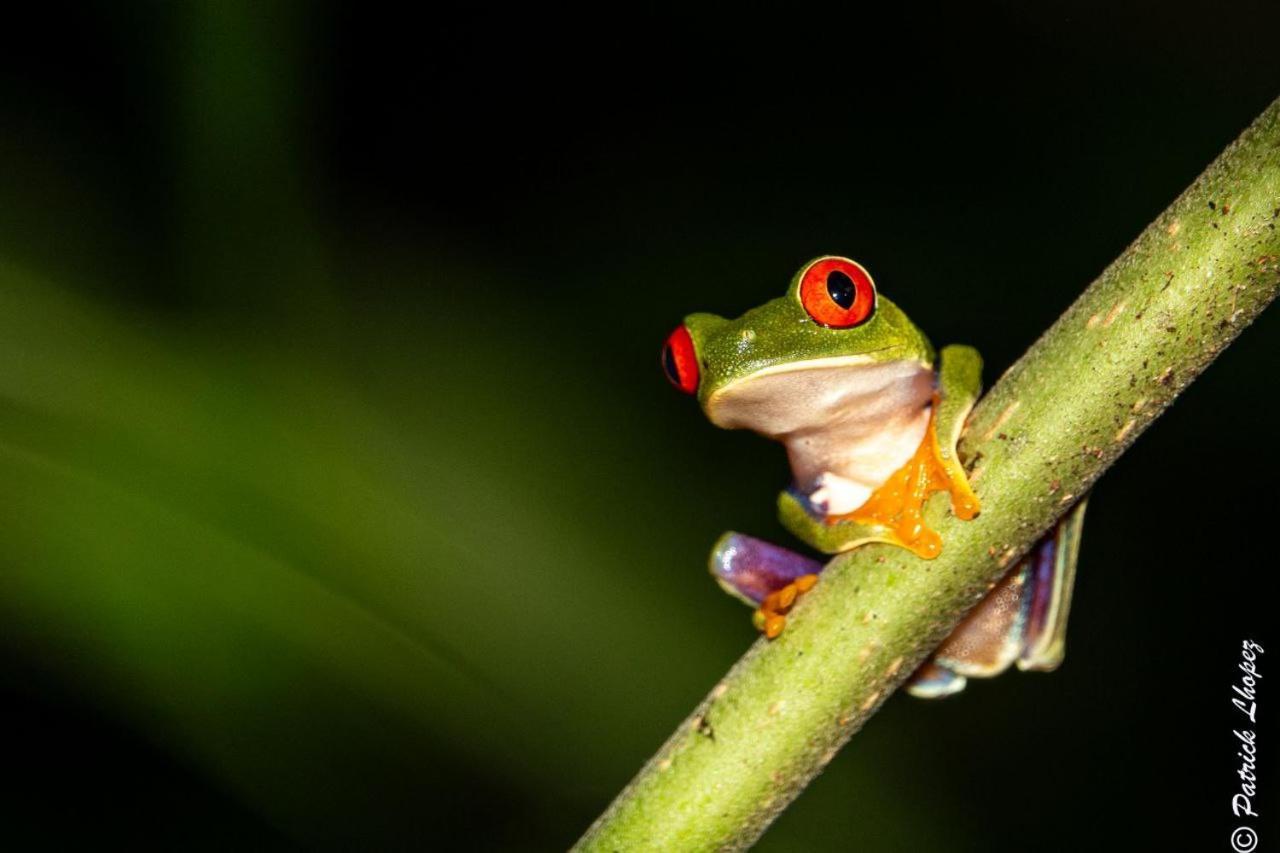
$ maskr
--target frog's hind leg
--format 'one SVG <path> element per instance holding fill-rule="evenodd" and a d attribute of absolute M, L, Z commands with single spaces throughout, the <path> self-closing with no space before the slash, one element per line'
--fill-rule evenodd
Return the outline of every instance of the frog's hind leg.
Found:
<path fill-rule="evenodd" d="M 968 677 L 993 677 L 1015 663 L 1020 670 L 1052 671 L 1063 661 L 1065 634 L 1086 503 L 1083 498 L 988 594 L 909 681 L 907 691 L 921 698 L 936 698 L 961 691 Z"/>
<path fill-rule="evenodd" d="M 1017 662 L 1018 669 L 1025 671 L 1053 671 L 1062 663 L 1065 653 L 1065 638 L 1087 500 L 1086 494 L 1058 524 L 1054 531 L 1036 548 L 1035 581 L 1032 585 L 1022 646 Z"/>
<path fill-rule="evenodd" d="M 756 538 L 729 531 L 715 543 L 709 562 L 710 571 L 722 588 L 739 599 L 756 607 L 753 619 L 757 627 L 772 640 L 785 628 L 785 614 L 793 605 L 797 597 L 812 588 L 824 565 L 818 561 Z"/>

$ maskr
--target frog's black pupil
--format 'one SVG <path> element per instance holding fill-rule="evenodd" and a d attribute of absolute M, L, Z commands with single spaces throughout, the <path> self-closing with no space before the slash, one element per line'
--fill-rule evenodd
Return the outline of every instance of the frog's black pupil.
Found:
<path fill-rule="evenodd" d="M 672 348 L 669 344 L 664 346 L 662 355 L 664 370 L 671 381 L 677 385 L 680 385 L 681 381 Z"/>
<path fill-rule="evenodd" d="M 828 274 L 826 283 L 828 292 L 833 301 L 842 308 L 847 309 L 851 308 L 855 300 L 856 290 L 854 283 L 847 274 L 839 270 L 833 270 Z"/>

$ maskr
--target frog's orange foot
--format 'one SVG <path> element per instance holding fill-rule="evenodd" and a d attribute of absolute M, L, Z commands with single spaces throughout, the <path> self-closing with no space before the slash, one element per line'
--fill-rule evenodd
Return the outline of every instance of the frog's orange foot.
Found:
<path fill-rule="evenodd" d="M 926 502 L 934 492 L 945 491 L 950 495 L 952 512 L 959 518 L 970 521 L 980 510 L 979 501 L 967 482 L 963 469 L 955 459 L 954 451 L 944 456 L 937 439 L 935 421 L 931 419 L 925 436 L 912 458 L 894 473 L 856 510 L 851 513 L 827 517 L 828 525 L 846 521 L 887 528 L 891 540 L 899 543 L 923 559 L 932 559 L 940 553 L 942 544 L 939 535 L 925 524 L 922 513 Z"/>
<path fill-rule="evenodd" d="M 795 604 L 799 596 L 813 588 L 818 579 L 818 574 L 807 574 L 798 577 L 792 582 L 771 593 L 764 598 L 759 607 L 753 614 L 753 624 L 770 640 L 774 639 L 782 633 L 786 624 L 786 615 Z"/>

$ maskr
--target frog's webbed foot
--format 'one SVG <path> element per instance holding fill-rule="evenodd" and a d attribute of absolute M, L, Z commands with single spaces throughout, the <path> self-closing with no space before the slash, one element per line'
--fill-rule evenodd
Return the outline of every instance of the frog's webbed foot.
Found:
<path fill-rule="evenodd" d="M 785 627 L 786 615 L 799 596 L 813 587 L 823 566 L 820 562 L 756 538 L 729 531 L 719 539 L 713 549 L 710 560 L 711 573 L 726 591 L 757 608 L 753 614 L 753 624 L 770 639 L 776 638 Z"/>
<path fill-rule="evenodd" d="M 912 458 L 871 494 L 865 503 L 849 514 L 828 516 L 828 523 L 852 522 L 872 529 L 883 528 L 885 539 L 902 545 L 924 559 L 932 559 L 940 553 L 942 543 L 939 535 L 925 524 L 923 514 L 927 500 L 934 492 L 945 491 L 950 494 L 952 511 L 959 518 L 969 520 L 976 516 L 980 505 L 951 449 L 949 460 L 942 450 L 936 432 L 937 418 L 933 415 L 924 439 Z M 935 397 L 935 412 L 938 403 Z"/>
<path fill-rule="evenodd" d="M 949 493 L 952 511 L 959 519 L 970 520 L 978 514 L 980 506 L 959 460 L 956 445 L 965 420 L 979 394 L 981 361 L 975 350 L 968 347 L 952 346 L 943 349 L 937 390 L 932 401 L 929 424 L 924 439 L 910 460 L 897 470 L 857 508 L 849 512 L 829 514 L 827 524 L 851 523 L 879 533 L 870 537 L 904 546 L 922 558 L 931 559 L 941 552 L 941 539 L 923 520 L 924 505 L 933 493 L 943 491 Z"/>

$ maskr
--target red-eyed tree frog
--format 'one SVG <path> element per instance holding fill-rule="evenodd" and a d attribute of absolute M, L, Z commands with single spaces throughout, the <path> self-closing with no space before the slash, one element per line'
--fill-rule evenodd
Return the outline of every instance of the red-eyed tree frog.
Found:
<path fill-rule="evenodd" d="M 980 501 L 969 483 L 956 446 L 966 419 L 981 391 L 981 358 L 972 347 L 952 345 L 936 355 L 928 340 L 897 306 L 879 294 L 868 270 L 849 258 L 828 256 L 810 261 L 797 272 L 785 294 L 732 320 L 705 313 L 690 314 L 668 337 L 661 353 L 665 374 L 677 389 L 696 396 L 709 421 L 722 428 L 747 428 L 785 445 L 794 480 L 777 498 L 781 521 L 791 532 L 818 551 L 833 555 L 872 542 L 889 542 L 930 560 L 944 547 L 939 535 L 924 523 L 922 512 L 931 494 L 946 492 L 954 516 L 969 521 L 980 512 Z M 912 678 L 908 690 L 926 698 L 963 690 L 967 676 L 994 676 L 1016 661 L 1020 669 L 1054 670 L 1061 660 L 1084 506 L 1083 501 L 999 583 Z M 823 566 L 819 561 L 732 531 L 718 539 L 710 559 L 711 572 L 724 589 L 754 606 L 753 623 L 771 640 L 781 635 L 796 599 L 815 585 Z"/>

